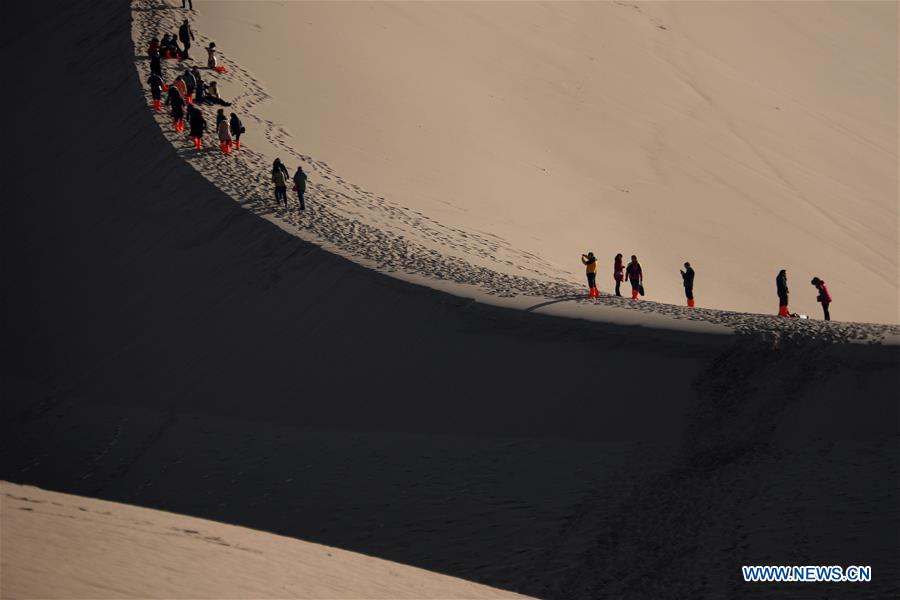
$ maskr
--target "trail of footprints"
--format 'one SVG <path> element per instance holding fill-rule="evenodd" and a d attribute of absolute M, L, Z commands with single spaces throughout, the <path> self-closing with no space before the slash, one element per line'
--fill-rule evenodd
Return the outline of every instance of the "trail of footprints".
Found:
<path fill-rule="evenodd" d="M 186 133 L 175 133 L 166 111 L 153 115 L 163 132 L 184 159 L 238 203 L 257 214 L 281 220 L 308 240 L 333 244 L 343 252 L 366 261 L 385 272 L 406 273 L 475 286 L 496 297 L 532 296 L 537 299 L 562 298 L 664 315 L 674 318 L 722 324 L 744 334 L 763 332 L 789 339 L 812 336 L 831 341 L 863 340 L 876 343 L 888 335 L 900 335 L 900 326 L 871 324 L 786 320 L 765 315 L 683 307 L 644 300 L 638 302 L 607 296 L 592 300 L 585 298 L 583 286 L 571 282 L 562 272 L 533 254 L 515 249 L 498 236 L 445 226 L 421 212 L 397 205 L 342 178 L 326 163 L 293 149 L 289 133 L 276 123 L 254 115 L 252 109 L 270 97 L 244 67 L 227 60 L 227 54 L 220 52 L 228 71 L 219 75 L 203 68 L 204 77 L 224 81 L 223 92 L 232 97 L 232 108 L 250 126 L 262 130 L 267 141 L 280 150 L 285 164 L 302 163 L 309 174 L 307 209 L 302 213 L 293 207 L 286 209 L 275 203 L 270 177 L 271 165 L 265 156 L 246 146 L 225 158 L 209 135 L 205 149 L 195 152 Z M 176 31 L 184 13 L 156 0 L 133 0 L 133 38 L 136 48 L 135 55 L 141 57 L 153 36 L 166 31 Z M 134 59 L 142 83 L 150 71 L 145 58 Z M 195 56 L 211 41 L 200 32 L 197 36 Z M 168 80 L 176 70 L 175 61 L 168 61 L 163 70 Z M 502 265 L 503 271 L 516 270 L 514 275 L 485 265 Z M 149 88 L 143 84 L 149 99 Z"/>

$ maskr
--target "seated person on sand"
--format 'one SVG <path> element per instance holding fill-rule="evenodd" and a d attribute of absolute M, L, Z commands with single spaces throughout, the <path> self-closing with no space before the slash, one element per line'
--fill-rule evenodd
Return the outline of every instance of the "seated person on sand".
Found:
<path fill-rule="evenodd" d="M 223 106 L 230 106 L 231 103 L 224 101 L 219 94 L 217 82 L 214 81 L 206 86 L 205 95 L 205 102 L 211 104 L 217 104 Z"/>
<path fill-rule="evenodd" d="M 176 36 L 168 36 L 164 38 L 161 44 L 164 58 L 177 58 L 181 56 L 181 51 Z"/>

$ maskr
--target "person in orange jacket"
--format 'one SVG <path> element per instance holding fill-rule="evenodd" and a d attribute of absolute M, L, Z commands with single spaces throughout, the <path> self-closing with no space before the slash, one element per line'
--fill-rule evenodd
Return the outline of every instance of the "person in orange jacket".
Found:
<path fill-rule="evenodd" d="M 599 297 L 599 292 L 596 287 L 596 277 L 597 261 L 593 252 L 589 252 L 581 255 L 581 260 L 586 269 L 586 275 L 589 287 L 589 297 L 594 298 Z"/>

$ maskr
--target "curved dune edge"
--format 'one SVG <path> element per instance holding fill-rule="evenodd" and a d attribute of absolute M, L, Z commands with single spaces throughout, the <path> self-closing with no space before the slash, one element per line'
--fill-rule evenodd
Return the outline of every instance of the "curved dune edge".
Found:
<path fill-rule="evenodd" d="M 273 598 L 523 598 L 523 596 L 416 568 L 347 551 L 244 528 L 171 513 L 48 491 L 34 487 L 3 482 L 0 486 L 0 519 L 2 523 L 2 598 L 148 598 L 152 597 L 209 598 L 234 597 Z"/>
<path fill-rule="evenodd" d="M 179 156 L 239 205 L 290 234 L 365 267 L 396 278 L 488 304 L 556 316 L 654 328 L 717 334 L 767 332 L 841 342 L 900 343 L 900 325 L 836 321 L 826 324 L 817 320 L 784 320 L 772 315 L 697 307 L 693 309 L 646 299 L 637 302 L 604 294 L 600 299 L 587 299 L 582 285 L 573 283 L 561 272 L 532 255 L 525 256 L 500 238 L 449 228 L 422 214 L 394 204 L 345 180 L 325 163 L 293 150 L 290 137 L 279 124 L 255 117 L 254 108 L 271 97 L 253 75 L 223 54 L 228 71 L 214 76 L 204 69 L 204 78 L 224 81 L 234 106 L 229 107 L 264 131 L 267 142 L 278 148 L 289 164 L 302 164 L 312 176 L 306 212 L 301 218 L 293 208 L 284 210 L 274 205 L 267 176 L 270 158 L 246 145 L 225 161 L 209 135 L 204 152 L 194 152 L 185 133 L 174 133 L 166 111 L 154 114 L 154 119 Z M 148 98 L 147 67 L 143 49 L 154 33 L 176 29 L 184 14 L 182 10 L 167 10 L 153 0 L 132 0 L 132 39 L 135 45 L 135 68 Z M 202 69 L 202 47 L 212 39 L 209 32 L 199 32 L 192 55 Z M 166 61 L 165 78 L 170 81 L 183 68 L 174 61 Z M 391 224 L 378 223 L 362 206 L 376 205 L 379 218 Z M 218 107 L 208 106 L 203 108 L 208 122 Z M 518 257 L 522 264 L 535 264 L 532 268 L 516 267 Z"/>

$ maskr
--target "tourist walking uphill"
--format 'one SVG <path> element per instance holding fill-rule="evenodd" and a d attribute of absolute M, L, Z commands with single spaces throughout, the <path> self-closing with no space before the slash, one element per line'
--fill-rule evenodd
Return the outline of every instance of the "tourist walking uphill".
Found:
<path fill-rule="evenodd" d="M 275 194 L 276 202 L 281 201 L 287 209 L 287 198 L 286 189 L 289 176 L 287 169 L 277 157 L 273 163 L 272 172 L 272 180 L 275 186 Z"/>
<path fill-rule="evenodd" d="M 589 297 L 594 298 L 599 297 L 599 293 L 596 287 L 596 279 L 597 261 L 593 252 L 589 252 L 581 255 L 581 260 L 586 269 L 586 275 L 589 288 Z"/>
<path fill-rule="evenodd" d="M 156 72 L 151 72 L 150 76 L 147 81 L 150 87 L 153 100 L 153 107 L 156 112 L 161 111 L 161 101 L 164 84 L 164 82 L 160 76 Z"/>
<path fill-rule="evenodd" d="M 788 290 L 786 270 L 782 269 L 779 272 L 776 278 L 776 290 L 779 301 L 779 307 L 778 316 L 783 317 L 790 317 L 791 315 L 789 311 L 788 304 L 789 288 Z"/>
<path fill-rule="evenodd" d="M 680 271 L 683 280 L 683 284 L 687 301 L 687 306 L 693 308 L 695 305 L 693 291 L 694 279 L 695 273 L 689 262 L 684 262 L 684 270 Z"/>
<path fill-rule="evenodd" d="M 305 202 L 304 197 L 306 189 L 307 174 L 303 171 L 302 166 L 298 166 L 293 178 L 293 179 L 298 196 L 299 210 L 305 210 Z"/>
<path fill-rule="evenodd" d="M 832 300 L 832 299 L 824 281 L 817 277 L 813 277 L 811 283 L 818 291 L 817 301 L 822 305 L 824 320 L 830 321 L 829 306 Z"/>
<path fill-rule="evenodd" d="M 637 300 L 639 294 L 644 295 L 643 282 L 643 277 L 642 268 L 636 256 L 632 254 L 631 261 L 626 269 L 626 276 L 631 284 L 632 290 L 632 299 Z"/>

